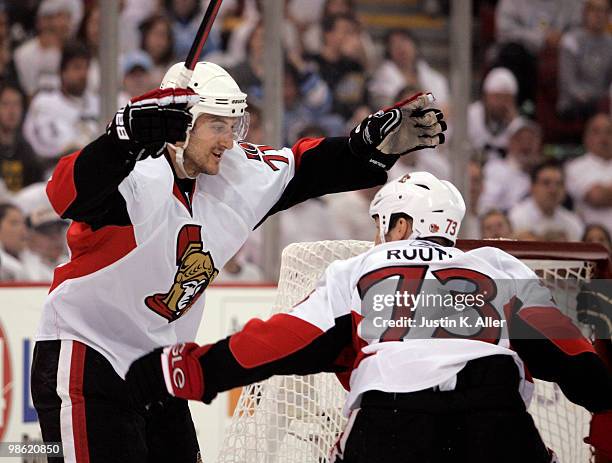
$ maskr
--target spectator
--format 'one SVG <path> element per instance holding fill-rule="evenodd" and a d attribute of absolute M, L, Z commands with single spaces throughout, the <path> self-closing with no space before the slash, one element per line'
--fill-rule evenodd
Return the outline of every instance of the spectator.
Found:
<path fill-rule="evenodd" d="M 61 63 L 61 89 L 50 92 L 43 92 L 37 95 L 33 100 L 24 124 L 24 134 L 26 138 L 32 145 L 36 153 L 48 163 L 52 165 L 58 157 L 83 146 L 98 132 L 97 118 L 99 114 L 99 103 L 97 95 L 93 95 L 86 91 L 90 54 L 83 44 L 70 42 L 64 47 Z"/>
<path fill-rule="evenodd" d="M 135 50 L 122 57 L 121 64 L 123 75 L 123 85 L 119 97 L 119 106 L 125 105 L 133 97 L 143 94 L 157 85 L 151 73 L 154 64 L 148 54 L 140 50 Z"/>
<path fill-rule="evenodd" d="M 534 101 L 537 75 L 536 66 L 536 56 L 546 47 L 553 49 L 557 48 L 562 34 L 579 24 L 582 2 L 574 0 L 501 0 L 497 6 L 496 15 L 497 41 L 499 45 L 497 64 L 509 68 L 518 79 L 519 87 L 518 100 L 520 105 L 526 100 Z"/>
<path fill-rule="evenodd" d="M 480 239 L 481 233 L 479 220 L 480 202 L 480 198 L 483 188 L 483 178 L 482 165 L 475 160 L 470 160 L 468 166 L 469 182 L 469 197 L 468 208 L 462 222 L 460 234 L 462 238 L 471 239 Z"/>
<path fill-rule="evenodd" d="M 21 129 L 23 120 L 25 96 L 14 86 L 0 84 L 0 176 L 8 190 L 14 193 L 26 186 L 42 179 L 42 171 L 32 147 L 22 136 Z"/>
<path fill-rule="evenodd" d="M 200 25 L 203 13 L 200 0 L 166 0 L 166 3 L 172 25 L 174 40 L 174 55 L 179 59 L 185 59 L 188 53 L 194 38 Z M 220 35 L 217 27 L 213 27 L 208 38 L 203 50 L 202 55 L 204 57 L 209 53 L 220 49 Z"/>
<path fill-rule="evenodd" d="M 480 220 L 481 235 L 482 239 L 513 239 L 511 224 L 506 214 L 499 210 L 493 209 L 483 215 Z"/>
<path fill-rule="evenodd" d="M 564 34 L 562 38 L 560 49 L 559 72 L 559 91 L 558 110 L 562 116 L 587 118 L 595 113 L 602 102 L 607 99 L 609 90 L 612 83 L 612 37 L 607 31 L 608 20 L 610 11 L 609 0 L 587 0 L 584 7 L 582 27 Z"/>
<path fill-rule="evenodd" d="M 576 210 L 582 217 L 585 223 L 599 223 L 606 227 L 608 233 L 612 228 L 612 120 L 609 115 L 601 113 L 592 117 L 587 123 L 584 134 L 584 145 L 587 153 L 568 163 L 566 170 L 566 186 L 575 203 Z"/>
<path fill-rule="evenodd" d="M 28 241 L 28 252 L 24 252 L 23 262 L 27 272 L 27 278 L 31 281 L 52 282 L 55 268 L 68 260 L 66 238 L 67 222 L 61 219 L 49 204 L 45 207 L 35 209 L 28 217 L 26 222 L 29 228 Z"/>
<path fill-rule="evenodd" d="M 359 41 L 359 24 L 352 15 L 335 15 L 323 19 L 323 45 L 319 53 L 314 55 L 309 55 L 309 59 L 317 63 L 319 73 L 332 91 L 333 99 L 333 112 L 342 116 L 345 120 L 350 118 L 354 110 L 363 104 L 365 96 L 365 69 L 352 55 Z"/>
<path fill-rule="evenodd" d="M 31 98 L 38 90 L 50 90 L 55 89 L 59 86 L 58 72 L 60 65 L 62 48 L 69 36 L 71 28 L 71 20 L 72 2 L 68 0 L 43 0 L 37 11 L 37 35 L 24 43 L 15 50 L 14 60 L 19 80 L 26 94 Z"/>
<path fill-rule="evenodd" d="M 468 109 L 468 136 L 475 149 L 482 152 L 486 159 L 504 157 L 507 151 L 510 134 L 514 128 L 524 122 L 523 118 L 519 116 L 516 100 L 518 88 L 516 79 L 510 71 L 504 68 L 494 68 L 488 73 L 483 82 L 481 99 L 472 103 Z"/>
<path fill-rule="evenodd" d="M 2 203 L 0 206 L 0 281 L 27 280 L 27 272 L 21 259 L 26 246 L 27 233 L 24 215 L 18 207 L 9 203 Z"/>
<path fill-rule="evenodd" d="M 596 224 L 591 224 L 586 226 L 584 233 L 582 237 L 582 241 L 588 243 L 598 243 L 603 245 L 608 251 L 612 252 L 612 240 L 609 232 L 602 225 Z"/>
<path fill-rule="evenodd" d="M 175 62 L 174 55 L 174 42 L 172 26 L 168 19 L 164 16 L 154 15 L 142 23 L 141 28 L 141 49 L 151 57 L 154 66 L 151 72 L 154 85 L 158 87 L 166 71 Z M 181 59 L 185 59 L 186 55 L 181 55 Z"/>
<path fill-rule="evenodd" d="M 541 162 L 541 147 L 542 139 L 540 127 L 532 122 L 523 121 L 511 133 L 508 146 L 508 156 L 504 159 L 493 159 L 486 163 L 484 170 L 484 188 L 481 200 L 481 206 L 484 211 L 495 208 L 503 211 L 507 211 L 528 195 L 531 185 L 530 175 L 534 167 Z"/>
<path fill-rule="evenodd" d="M 553 161 L 548 161 L 536 167 L 532 174 L 531 196 L 512 208 L 509 214 L 509 218 L 516 233 L 520 234 L 529 233 L 544 241 L 580 241 L 584 227 L 578 216 L 561 206 L 565 197 L 564 182 L 564 177 L 561 165 Z"/>
<path fill-rule="evenodd" d="M 393 98 L 406 86 L 423 89 L 423 91 L 430 92 L 436 97 L 437 102 L 443 110 L 447 107 L 449 100 L 449 93 L 448 82 L 445 76 L 428 65 L 419 52 L 418 45 L 414 37 L 406 30 L 397 29 L 388 33 L 385 42 L 385 60 L 373 76 L 368 86 L 373 106 L 377 108 L 388 106 L 396 102 Z"/>

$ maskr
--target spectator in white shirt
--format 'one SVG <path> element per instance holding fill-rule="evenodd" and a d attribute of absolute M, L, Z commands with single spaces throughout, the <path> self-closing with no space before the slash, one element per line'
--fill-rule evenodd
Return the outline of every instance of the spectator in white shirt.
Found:
<path fill-rule="evenodd" d="M 516 234 L 530 233 L 540 240 L 547 241 L 580 241 L 584 227 L 577 215 L 561 206 L 565 196 L 563 168 L 555 161 L 548 161 L 536 167 L 532 175 L 531 196 L 512 208 L 508 215 Z"/>
<path fill-rule="evenodd" d="M 27 95 L 31 97 L 39 90 L 48 90 L 57 88 L 59 84 L 58 72 L 60 65 L 62 46 L 68 38 L 71 31 L 72 9 L 73 5 L 70 0 L 44 0 L 40 5 L 37 11 L 37 35 L 19 46 L 14 52 L 14 61 L 20 83 Z"/>
<path fill-rule="evenodd" d="M 490 159 L 484 167 L 484 188 L 481 200 L 481 210 L 486 211 L 494 208 L 507 211 L 529 194 L 531 184 L 530 175 L 533 168 L 541 162 L 541 131 L 539 126 L 533 122 L 523 121 L 523 123 L 514 129 L 509 140 L 507 157 L 503 159 Z"/>
<path fill-rule="evenodd" d="M 602 225 L 596 224 L 589 224 L 585 229 L 582 239 L 583 242 L 590 243 L 598 243 L 603 245 L 608 251 L 612 252 L 612 239 L 609 232 Z"/>
<path fill-rule="evenodd" d="M 85 46 L 77 42 L 70 42 L 63 48 L 61 67 L 61 89 L 50 92 L 41 92 L 33 99 L 24 124 L 24 135 L 39 156 L 51 164 L 59 157 L 73 150 L 79 149 L 95 136 L 98 131 L 97 118 L 99 114 L 99 101 L 97 96 L 86 91 L 89 66 L 89 53 Z"/>
<path fill-rule="evenodd" d="M 612 120 L 609 115 L 601 113 L 592 117 L 588 122 L 585 129 L 584 138 L 585 154 L 568 163 L 566 170 L 566 188 L 574 200 L 576 210 L 582 217 L 585 223 L 599 223 L 607 228 L 609 233 L 612 228 Z"/>
<path fill-rule="evenodd" d="M 503 157 L 507 151 L 510 135 L 513 129 L 525 121 L 519 114 L 516 101 L 518 86 L 515 76 L 506 68 L 494 68 L 488 73 L 483 82 L 481 99 L 472 103 L 468 109 L 468 134 L 470 141 L 475 149 L 482 152 L 486 159 Z"/>

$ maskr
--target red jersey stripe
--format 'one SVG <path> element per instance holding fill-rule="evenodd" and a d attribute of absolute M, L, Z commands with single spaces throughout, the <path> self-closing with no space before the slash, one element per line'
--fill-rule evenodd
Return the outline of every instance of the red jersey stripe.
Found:
<path fill-rule="evenodd" d="M 69 394 L 72 406 L 72 425 L 76 460 L 80 463 L 89 463 L 89 454 L 85 408 L 85 403 L 83 393 L 83 382 L 85 361 L 86 345 L 74 340 L 72 347 L 69 389 Z"/>

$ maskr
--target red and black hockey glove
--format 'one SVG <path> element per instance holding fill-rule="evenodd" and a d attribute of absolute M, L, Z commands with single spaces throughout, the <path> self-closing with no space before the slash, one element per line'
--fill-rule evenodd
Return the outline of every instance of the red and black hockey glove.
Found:
<path fill-rule="evenodd" d="M 203 371 L 198 358 L 209 349 L 211 345 L 200 346 L 195 343 L 182 343 L 157 349 L 133 362 L 126 375 L 126 381 L 133 397 L 138 404 L 145 407 L 154 402 L 161 401 L 171 396 L 188 400 L 201 400 L 204 394 L 204 380 Z"/>
<path fill-rule="evenodd" d="M 607 458 L 612 460 L 612 411 L 606 411 L 593 414 L 591 422 L 589 436 L 584 439 L 584 442 L 591 445 L 596 449 L 598 453 Z"/>
<path fill-rule="evenodd" d="M 351 131 L 349 138 L 349 145 L 353 153 L 374 165 L 389 170 L 400 156 L 418 150 L 426 148 L 434 148 L 440 144 L 444 143 L 445 138 L 443 133 L 447 127 L 441 111 L 433 108 L 425 109 L 434 100 L 431 94 L 419 93 L 390 107 L 370 115 Z"/>
<path fill-rule="evenodd" d="M 138 161 L 150 156 L 156 158 L 163 154 L 166 142 L 173 144 L 185 140 L 187 131 L 192 120 L 192 116 L 188 109 L 199 101 L 199 96 L 190 89 L 169 88 L 154 90 L 134 98 L 124 107 L 119 110 L 107 128 L 107 135 L 113 137 L 119 145 L 123 147 L 131 160 Z"/>

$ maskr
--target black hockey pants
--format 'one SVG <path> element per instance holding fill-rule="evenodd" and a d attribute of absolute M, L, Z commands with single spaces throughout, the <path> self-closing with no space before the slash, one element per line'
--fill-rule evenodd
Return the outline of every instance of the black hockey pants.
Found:
<path fill-rule="evenodd" d="M 109 362 L 101 354 L 78 341 L 37 341 L 35 348 L 32 369 L 32 395 L 45 442 L 63 442 L 64 458 L 49 458 L 49 463 L 196 463 L 200 455 L 193 421 L 186 401 L 174 399 L 153 406 L 148 410 L 140 410 L 133 403 L 128 393 L 126 383 L 117 374 Z"/>
<path fill-rule="evenodd" d="M 377 391 L 368 391 L 362 397 L 361 409 L 355 412 L 338 444 L 341 456 L 336 459 L 338 463 L 548 463 L 551 458 L 518 392 L 519 376 L 517 367 L 510 356 L 498 355 L 470 361 L 458 375 L 456 390 L 443 392 L 431 389 L 410 393 L 388 393 Z"/>

